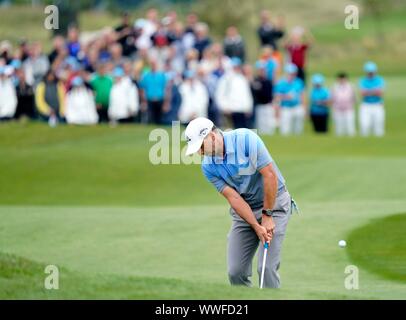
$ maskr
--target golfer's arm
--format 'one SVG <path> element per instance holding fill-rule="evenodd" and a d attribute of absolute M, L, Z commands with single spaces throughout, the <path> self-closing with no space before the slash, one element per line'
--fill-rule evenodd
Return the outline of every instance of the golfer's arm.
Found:
<path fill-rule="evenodd" d="M 259 225 L 258 221 L 256 220 L 255 216 L 252 211 L 252 210 L 247 203 L 234 189 L 229 186 L 227 186 L 222 190 L 222 195 L 226 198 L 230 205 L 237 213 L 240 217 L 244 219 L 247 223 L 253 227 Z"/>
<path fill-rule="evenodd" d="M 263 168 L 259 171 L 263 177 L 264 189 L 264 208 L 267 209 L 273 209 L 275 204 L 276 198 L 277 193 L 278 183 L 277 177 L 275 171 L 272 166 L 272 164 L 269 164 Z"/>

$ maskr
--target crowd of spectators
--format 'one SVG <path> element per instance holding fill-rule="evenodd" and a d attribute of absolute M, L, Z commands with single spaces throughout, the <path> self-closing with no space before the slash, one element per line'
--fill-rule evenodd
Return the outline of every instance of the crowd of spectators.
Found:
<path fill-rule="evenodd" d="M 279 17 L 273 21 L 268 10 L 261 11 L 257 36 L 261 47 L 254 65 L 248 64 L 245 42 L 236 25 L 226 28 L 223 42 L 212 41 L 209 26 L 192 13 L 182 22 L 173 10 L 160 18 L 157 9 L 150 9 L 144 17 L 131 22 L 129 14 L 123 12 L 121 24 L 114 28 L 107 28 L 95 33 L 80 32 L 77 26 L 72 25 L 65 36 L 57 35 L 52 40 L 52 50 L 45 54 L 40 43 L 23 41 L 15 48 L 6 39 L 0 43 L 0 117 L 2 121 L 24 117 L 46 121 L 52 126 L 62 123 L 86 125 L 106 122 L 113 124 L 122 123 L 150 123 L 162 125 L 178 120 L 184 124 L 199 116 L 208 117 L 219 127 L 242 127 L 257 128 L 261 134 L 272 134 L 279 128 L 280 133 L 285 135 L 302 133 L 305 119 L 308 115 L 316 132 L 327 132 L 331 109 L 337 135 L 356 135 L 355 118 L 356 90 L 344 72 L 340 72 L 333 87 L 328 89 L 321 74 L 306 76 L 306 54 L 315 42 L 312 33 L 299 26 L 286 31 L 283 19 Z M 377 135 L 383 135 L 384 115 L 382 100 L 384 85 L 383 79 L 377 75 L 377 67 L 372 61 L 364 65 L 366 75 L 359 84 L 362 102 L 359 116 L 361 133 L 367 135 L 371 130 Z"/>

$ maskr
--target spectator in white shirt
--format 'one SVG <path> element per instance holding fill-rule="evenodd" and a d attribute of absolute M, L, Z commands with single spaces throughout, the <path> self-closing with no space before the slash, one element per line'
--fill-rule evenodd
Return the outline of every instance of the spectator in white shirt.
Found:
<path fill-rule="evenodd" d="M 16 90 L 11 77 L 14 71 L 13 67 L 9 66 L 0 66 L 0 120 L 9 120 L 15 115 L 17 104 L 17 99 Z"/>
<path fill-rule="evenodd" d="M 216 92 L 216 101 L 220 111 L 231 120 L 234 128 L 248 128 L 248 119 L 253 111 L 253 99 L 249 82 L 242 73 L 241 68 L 241 60 L 235 57 L 230 60 L 232 60 L 232 69 L 229 70 L 220 78 Z"/>
<path fill-rule="evenodd" d="M 337 136 L 354 136 L 356 132 L 355 129 L 355 115 L 354 106 L 356 102 L 356 97 L 354 88 L 352 84 L 348 81 L 348 76 L 344 73 L 339 73 L 337 77 L 337 81 L 334 85 L 332 89 L 332 100 L 333 116 L 335 128 L 335 132 Z"/>
<path fill-rule="evenodd" d="M 203 83 L 197 78 L 194 71 L 189 70 L 185 72 L 185 78 L 184 82 L 180 85 L 179 90 L 181 97 L 181 103 L 178 116 L 181 123 L 186 124 L 192 120 L 199 117 L 207 117 L 208 107 L 209 98 L 207 89 Z"/>
<path fill-rule="evenodd" d="M 67 93 L 66 102 L 66 121 L 70 124 L 89 125 L 98 123 L 98 116 L 95 103 L 94 96 L 92 92 L 85 84 L 82 78 L 77 75 L 72 81 L 72 86 L 71 90 Z"/>
<path fill-rule="evenodd" d="M 113 122 L 120 122 L 124 123 L 129 122 L 134 122 L 135 117 L 139 110 L 139 99 L 138 90 L 136 86 L 129 77 L 125 73 L 122 67 L 116 67 L 113 71 L 114 83 L 112 89 L 110 93 L 110 97 L 108 113 L 109 120 Z"/>

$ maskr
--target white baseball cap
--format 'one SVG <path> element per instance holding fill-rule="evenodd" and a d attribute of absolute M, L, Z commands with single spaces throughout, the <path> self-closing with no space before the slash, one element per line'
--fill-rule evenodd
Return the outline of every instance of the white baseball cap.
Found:
<path fill-rule="evenodd" d="M 204 139 L 211 131 L 214 125 L 212 121 L 208 119 L 203 117 L 199 117 L 191 121 L 188 125 L 185 131 L 185 134 L 188 146 L 186 151 L 186 155 L 190 155 L 196 152 L 200 149 Z"/>

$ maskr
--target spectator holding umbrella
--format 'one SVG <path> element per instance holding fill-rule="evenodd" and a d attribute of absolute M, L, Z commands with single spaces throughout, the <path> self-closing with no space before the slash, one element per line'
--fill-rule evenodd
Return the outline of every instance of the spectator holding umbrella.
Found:
<path fill-rule="evenodd" d="M 310 94 L 310 115 L 313 126 L 315 132 L 320 133 L 326 133 L 328 130 L 329 108 L 330 104 L 330 93 L 328 89 L 324 85 L 324 77 L 320 74 L 315 74 L 312 78 L 312 83 L 313 87 Z"/>

